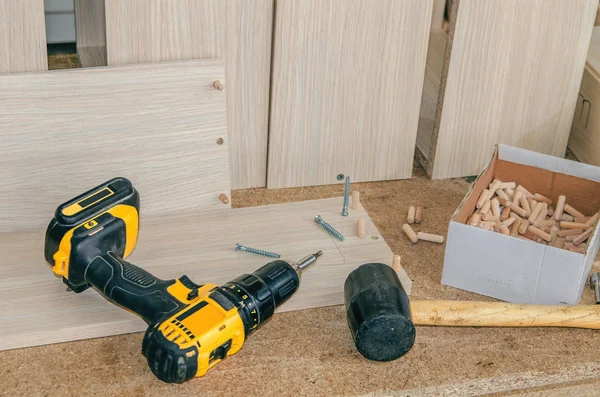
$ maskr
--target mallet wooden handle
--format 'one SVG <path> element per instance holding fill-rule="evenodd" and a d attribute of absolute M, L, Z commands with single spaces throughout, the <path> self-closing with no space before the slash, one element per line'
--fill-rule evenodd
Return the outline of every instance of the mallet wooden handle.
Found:
<path fill-rule="evenodd" d="M 600 305 L 548 305 L 514 304 L 502 302 L 448 301 L 433 300 L 411 301 L 412 321 L 416 325 L 458 326 L 481 327 L 562 327 L 600 329 Z"/>

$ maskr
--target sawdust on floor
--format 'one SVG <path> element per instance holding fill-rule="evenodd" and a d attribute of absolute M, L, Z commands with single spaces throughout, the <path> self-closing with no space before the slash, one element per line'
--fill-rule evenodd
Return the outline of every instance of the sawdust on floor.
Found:
<path fill-rule="evenodd" d="M 0 352 L 0 377 L 3 391 L 10 391 L 10 395 L 125 395 L 132 396 L 247 395 L 317 396 L 342 395 L 472 395 L 558 385 L 568 382 L 571 391 L 573 382 L 582 382 L 582 388 L 596 377 L 600 368 L 595 347 L 600 344 L 600 333 L 590 330 L 568 329 L 545 329 L 418 327 L 415 346 L 407 355 L 393 362 L 381 363 L 367 361 L 355 349 L 347 327 L 343 306 L 323 308 L 276 314 L 271 322 L 250 338 L 242 351 L 219 365 L 205 377 L 177 386 L 165 384 L 154 378 L 140 352 L 142 337 L 140 333 Z M 352 184 L 352 188 L 361 191 L 361 201 L 394 253 L 400 254 L 406 271 L 413 280 L 413 299 L 448 299 L 491 300 L 479 295 L 440 285 L 445 246 L 426 242 L 411 244 L 401 231 L 408 205 L 423 205 L 423 220 L 418 229 L 445 235 L 449 219 L 468 189 L 468 183 L 461 179 L 433 181 L 428 179 L 421 168 L 415 166 L 413 179 L 407 180 Z M 231 192 L 234 208 L 341 196 L 344 187 L 340 185 L 271 190 L 251 189 Z M 592 303 L 592 290 L 584 297 L 585 303 Z"/>

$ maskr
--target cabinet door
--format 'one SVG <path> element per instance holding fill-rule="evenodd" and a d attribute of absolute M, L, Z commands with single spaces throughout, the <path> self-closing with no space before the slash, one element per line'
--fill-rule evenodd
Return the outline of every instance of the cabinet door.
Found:
<path fill-rule="evenodd" d="M 336 183 L 338 174 L 350 175 L 353 181 L 368 181 L 411 178 L 433 0 L 278 0 L 276 4 L 267 186 L 271 188 L 328 184 Z"/>

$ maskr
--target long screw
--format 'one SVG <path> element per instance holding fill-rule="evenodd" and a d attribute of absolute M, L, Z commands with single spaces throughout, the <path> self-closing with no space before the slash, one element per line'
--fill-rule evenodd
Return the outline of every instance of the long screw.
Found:
<path fill-rule="evenodd" d="M 344 200 L 343 207 L 341 215 L 343 216 L 347 216 L 349 215 L 348 210 L 348 205 L 350 190 L 350 178 L 351 177 L 347 176 L 345 182 Z"/>
<path fill-rule="evenodd" d="M 341 241 L 344 241 L 344 236 L 335 229 L 329 224 L 322 219 L 320 215 L 318 215 L 314 217 L 314 221 L 318 224 L 320 224 L 328 233 L 336 238 Z"/>
<path fill-rule="evenodd" d="M 274 258 L 278 258 L 282 257 L 279 254 L 271 252 L 253 248 L 247 247 L 236 242 L 235 251 L 242 251 L 250 253 L 264 256 Z"/>

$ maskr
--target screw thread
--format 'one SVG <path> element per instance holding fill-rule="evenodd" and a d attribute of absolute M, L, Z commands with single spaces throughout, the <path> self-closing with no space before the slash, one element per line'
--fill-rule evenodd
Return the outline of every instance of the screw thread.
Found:
<path fill-rule="evenodd" d="M 279 254 L 267 251 L 254 248 L 248 247 L 238 244 L 236 246 L 236 251 L 244 251 L 250 253 L 264 256 L 274 258 L 278 258 L 282 257 Z"/>
<path fill-rule="evenodd" d="M 343 235 L 340 233 L 334 228 L 329 224 L 323 220 L 319 217 L 318 221 L 316 222 L 318 223 L 331 235 L 337 238 L 338 240 L 343 241 L 344 239 Z"/>
<path fill-rule="evenodd" d="M 350 191 L 350 178 L 351 177 L 347 176 L 345 182 L 344 198 L 342 214 L 343 216 L 347 216 L 348 214 L 348 206 Z"/>

